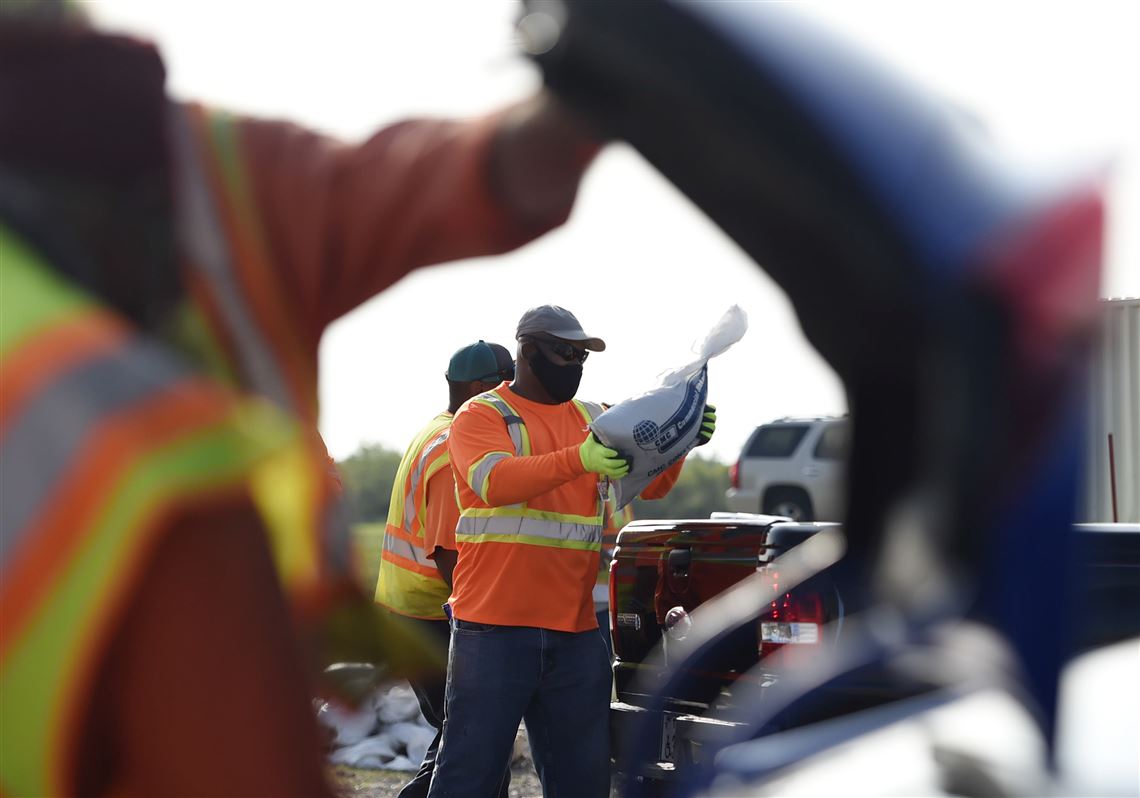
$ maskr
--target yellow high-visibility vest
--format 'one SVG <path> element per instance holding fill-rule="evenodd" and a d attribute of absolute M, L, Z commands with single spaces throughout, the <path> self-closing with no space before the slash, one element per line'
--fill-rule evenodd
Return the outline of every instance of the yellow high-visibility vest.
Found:
<path fill-rule="evenodd" d="M 420 618 L 441 620 L 445 618 L 442 606 L 447 600 L 450 590 L 424 547 L 424 526 L 426 518 L 427 483 L 442 469 L 450 467 L 447 441 L 453 416 L 446 412 L 437 416 L 415 436 L 401 460 L 393 486 L 387 519 L 375 596 L 376 602 L 400 614 Z M 448 499 L 455 502 L 454 491 Z"/>
<path fill-rule="evenodd" d="M 21 239 L 0 225 L 0 256 L 4 265 L 4 289 L 0 294 L 0 382 L 5 386 L 0 411 L 0 467 L 4 475 L 4 500 L 0 505 L 3 545 L 0 549 L 0 651 L 0 795 L 74 794 L 75 757 L 95 675 L 118 626 L 131 585 L 136 583 L 169 519 L 205 500 L 259 494 L 258 482 L 286 480 L 303 485 L 305 476 L 292 470 L 305 456 L 299 430 L 267 402 L 236 393 L 190 369 L 165 346 L 144 335 L 62 279 Z M 279 543 L 278 562 L 285 572 L 305 564 L 292 562 L 307 557 L 290 526 L 273 532 L 274 509 L 263 507 L 266 527 Z M 305 511 L 302 501 L 316 493 L 303 490 L 289 497 L 286 512 Z"/>

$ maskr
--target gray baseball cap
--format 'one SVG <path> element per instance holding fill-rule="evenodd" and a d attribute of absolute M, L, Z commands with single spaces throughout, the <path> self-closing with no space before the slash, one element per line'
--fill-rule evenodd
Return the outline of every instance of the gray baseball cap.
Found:
<path fill-rule="evenodd" d="M 555 305 L 542 305 L 528 310 L 520 317 L 516 333 L 516 340 L 526 335 L 544 334 L 568 341 L 579 343 L 587 350 L 604 351 L 606 347 L 604 340 L 586 334 L 577 319 L 569 310 Z"/>

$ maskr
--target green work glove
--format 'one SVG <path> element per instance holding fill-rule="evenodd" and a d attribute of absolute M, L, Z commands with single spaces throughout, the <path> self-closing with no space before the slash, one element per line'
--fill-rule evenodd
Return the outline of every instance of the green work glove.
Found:
<path fill-rule="evenodd" d="M 629 472 L 630 462 L 617 451 L 607 447 L 600 442 L 592 431 L 579 447 L 578 452 L 584 468 L 588 471 L 612 478 L 621 478 Z"/>
<path fill-rule="evenodd" d="M 709 443 L 715 431 L 716 423 L 716 407 L 710 404 L 705 404 L 703 417 L 697 439 L 696 447 Z"/>

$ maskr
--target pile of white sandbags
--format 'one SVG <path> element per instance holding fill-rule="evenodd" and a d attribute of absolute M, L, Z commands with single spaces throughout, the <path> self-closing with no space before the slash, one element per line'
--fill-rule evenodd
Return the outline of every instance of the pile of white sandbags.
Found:
<path fill-rule="evenodd" d="M 325 701 L 317 701 L 317 720 L 328 731 L 330 738 L 329 762 L 364 768 L 417 771 L 436 732 L 422 716 L 415 695 L 407 684 L 376 690 L 356 711 Z"/>

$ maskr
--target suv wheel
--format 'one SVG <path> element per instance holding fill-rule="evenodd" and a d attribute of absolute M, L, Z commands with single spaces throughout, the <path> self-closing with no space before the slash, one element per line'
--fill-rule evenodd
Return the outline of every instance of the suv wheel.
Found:
<path fill-rule="evenodd" d="M 783 516 L 799 521 L 813 520 L 813 511 L 810 499 L 804 490 L 797 488 L 772 488 L 765 495 L 762 510 L 764 514 Z"/>

